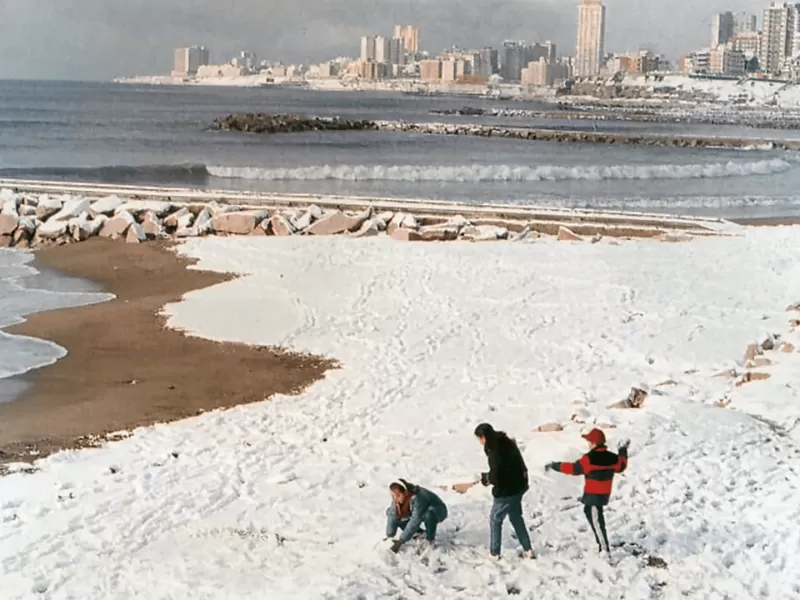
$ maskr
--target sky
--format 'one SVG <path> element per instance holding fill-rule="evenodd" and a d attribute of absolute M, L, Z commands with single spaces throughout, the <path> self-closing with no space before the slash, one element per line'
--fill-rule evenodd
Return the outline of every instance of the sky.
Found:
<path fill-rule="evenodd" d="M 574 53 L 578 0 L 485 0 L 477 3 L 458 0 L 259 0 L 0 0 L 0 78 L 104 80 L 119 76 L 162 74 L 170 72 L 174 47 L 203 44 L 210 48 L 212 62 L 226 62 L 239 50 L 248 49 L 257 52 L 260 59 L 288 62 L 317 62 L 337 56 L 357 56 L 360 35 L 375 34 L 391 35 L 395 24 L 417 24 L 423 49 L 435 53 L 455 45 L 465 48 L 501 45 L 504 39 L 556 42 L 559 55 Z M 672 57 L 709 45 L 712 14 L 726 10 L 746 10 L 761 15 L 770 0 L 607 0 L 607 52 L 626 52 L 645 47 Z"/>

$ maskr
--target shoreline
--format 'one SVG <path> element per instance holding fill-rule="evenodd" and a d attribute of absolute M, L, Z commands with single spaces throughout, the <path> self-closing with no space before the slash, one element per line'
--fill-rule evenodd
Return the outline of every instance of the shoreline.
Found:
<path fill-rule="evenodd" d="M 98 304 L 30 314 L 25 322 L 5 329 L 6 333 L 30 336 L 51 341 L 66 349 L 69 354 L 52 364 L 26 373 L 23 380 L 29 385 L 14 401 L 0 405 L 0 471 L 6 463 L 32 462 L 61 450 L 98 446 L 112 433 L 193 416 L 206 411 L 266 400 L 274 394 L 296 394 L 324 376 L 326 371 L 337 366 L 334 360 L 272 348 L 219 343 L 185 335 L 179 331 L 166 328 L 160 312 L 165 304 L 179 301 L 185 293 L 232 280 L 233 276 L 187 268 L 195 262 L 173 254 L 169 243 L 123 244 L 101 239 L 92 239 L 81 243 L 38 250 L 32 266 L 50 269 L 97 284 L 117 298 Z"/>

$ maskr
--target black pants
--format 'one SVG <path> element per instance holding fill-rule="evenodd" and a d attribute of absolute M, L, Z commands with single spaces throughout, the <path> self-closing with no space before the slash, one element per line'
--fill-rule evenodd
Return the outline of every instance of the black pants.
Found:
<path fill-rule="evenodd" d="M 602 505 L 588 504 L 584 504 L 584 512 L 593 532 L 600 551 L 610 552 L 604 516 Z"/>

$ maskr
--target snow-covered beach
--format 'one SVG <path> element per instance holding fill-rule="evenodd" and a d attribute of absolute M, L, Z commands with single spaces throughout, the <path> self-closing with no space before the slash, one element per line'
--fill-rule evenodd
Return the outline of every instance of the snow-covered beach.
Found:
<path fill-rule="evenodd" d="M 97 449 L 59 453 L 37 463 L 38 472 L 0 478 L 0 586 L 4 598 L 414 598 L 495 598 L 513 595 L 523 598 L 789 598 L 800 594 L 798 510 L 798 388 L 800 333 L 790 325 L 800 314 L 785 309 L 800 298 L 799 227 L 744 228 L 680 243 L 604 239 L 595 244 L 539 239 L 531 243 L 403 244 L 381 237 L 358 240 L 341 237 L 216 237 L 187 240 L 177 251 L 199 261 L 196 267 L 241 276 L 192 293 L 164 308 L 168 326 L 211 340 L 275 346 L 333 358 L 341 365 L 302 393 L 137 430 L 132 437 Z M 486 464 L 471 430 L 486 420 L 516 436 L 533 476 L 524 510 L 539 559 L 522 563 L 507 530 L 502 563 L 485 561 L 490 494 L 478 485 L 462 495 L 438 487 L 471 480 Z M 608 516 L 614 556 L 611 564 L 597 556 L 578 503 L 580 481 L 543 473 L 550 460 L 575 460 L 585 448 L 579 433 L 591 424 L 603 424 L 612 442 L 632 438 L 630 469 L 617 481 Z M 400 476 L 438 491 L 451 510 L 439 530 L 439 547 L 420 556 L 409 546 L 394 557 L 381 542 L 389 483 Z M 774 334 L 782 336 L 761 357 L 759 368 L 745 368 L 745 348 Z M 608 409 L 634 386 L 650 390 L 644 407 L 636 410 Z M 736 386 L 746 371 L 771 375 Z M 557 422 L 564 430 L 541 434 L 538 426 Z M 733 368 L 737 377 L 714 377 Z"/>

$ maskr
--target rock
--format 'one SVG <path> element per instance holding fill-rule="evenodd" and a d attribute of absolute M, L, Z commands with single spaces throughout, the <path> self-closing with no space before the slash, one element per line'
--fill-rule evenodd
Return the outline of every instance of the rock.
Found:
<path fill-rule="evenodd" d="M 752 372 L 748 372 L 744 374 L 741 380 L 736 383 L 736 387 L 740 387 L 745 384 L 754 381 L 759 381 L 769 379 L 770 377 L 769 373 Z"/>
<path fill-rule="evenodd" d="M 70 223 L 70 233 L 75 241 L 83 241 L 91 237 L 98 235 L 100 231 L 108 219 L 107 215 L 100 215 L 94 219 L 73 219 Z"/>
<path fill-rule="evenodd" d="M 559 226 L 558 232 L 557 236 L 559 241 L 582 241 L 583 238 L 564 226 Z"/>
<path fill-rule="evenodd" d="M 540 237 L 539 233 L 533 230 L 530 225 L 527 225 L 522 231 L 516 234 L 512 235 L 509 239 L 514 242 L 530 243 L 536 240 Z"/>
<path fill-rule="evenodd" d="M 164 226 L 170 229 L 185 229 L 190 227 L 194 219 L 194 215 L 185 206 L 177 211 L 171 214 L 164 219 Z"/>
<path fill-rule="evenodd" d="M 557 423 L 547 423 L 541 425 L 537 427 L 537 432 L 555 432 L 562 431 L 563 427 Z"/>
<path fill-rule="evenodd" d="M 26 196 L 22 198 L 22 205 L 36 207 L 39 203 L 39 199 L 38 197 L 30 196 Z"/>
<path fill-rule="evenodd" d="M 141 227 L 138 223 L 135 222 L 130 224 L 127 231 L 126 238 L 126 243 L 140 243 L 146 240 L 146 236 Z"/>
<path fill-rule="evenodd" d="M 130 213 L 123 211 L 105 222 L 99 232 L 99 236 L 115 239 L 126 234 L 129 227 L 136 222 L 134 218 Z"/>
<path fill-rule="evenodd" d="M 452 485 L 451 488 L 454 491 L 461 494 L 466 494 L 471 488 L 475 486 L 478 482 L 468 482 L 464 483 L 457 483 Z"/>
<path fill-rule="evenodd" d="M 422 237 L 416 230 L 404 228 L 397 227 L 392 232 L 390 229 L 389 236 L 392 240 L 402 241 L 422 241 Z"/>
<path fill-rule="evenodd" d="M 731 399 L 727 398 L 726 399 L 715 401 L 714 406 L 721 408 L 725 408 L 729 406 L 731 403 Z"/>
<path fill-rule="evenodd" d="M 774 340 L 771 338 L 767 338 L 761 344 L 761 348 L 766 351 L 769 351 L 774 349 L 775 347 Z"/>
<path fill-rule="evenodd" d="M 89 212 L 94 217 L 101 215 L 111 216 L 116 211 L 118 207 L 122 206 L 124 203 L 121 199 L 116 196 L 108 196 L 97 200 L 90 205 Z"/>
<path fill-rule="evenodd" d="M 678 385 L 678 382 L 675 381 L 671 379 L 670 379 L 657 384 L 657 387 L 661 387 L 672 386 Z"/>
<path fill-rule="evenodd" d="M 374 217 L 384 223 L 384 227 L 390 223 L 394 216 L 394 213 L 391 211 L 383 211 L 374 216 Z"/>
<path fill-rule="evenodd" d="M 293 234 L 295 230 L 287 218 L 279 214 L 274 214 L 269 222 L 272 233 L 277 236 L 289 236 Z"/>
<path fill-rule="evenodd" d="M 359 230 L 351 235 L 351 237 L 356 238 L 373 237 L 379 235 L 380 231 L 380 228 L 378 224 L 380 221 L 376 219 L 371 219 L 364 222 Z"/>
<path fill-rule="evenodd" d="M 213 232 L 213 220 L 214 216 L 212 211 L 206 207 L 198 214 L 194 222 L 194 226 L 195 234 L 200 236 L 208 234 Z"/>
<path fill-rule="evenodd" d="M 0 214 L 7 216 L 11 216 L 15 217 L 19 216 L 16 200 L 6 200 L 3 204 L 0 210 Z"/>
<path fill-rule="evenodd" d="M 336 211 L 323 217 L 304 230 L 304 232 L 313 235 L 333 235 L 352 230 L 360 225 L 357 217 L 348 216 L 340 211 Z"/>
<path fill-rule="evenodd" d="M 128 212 L 135 216 L 148 212 L 154 212 L 160 218 L 165 216 L 175 209 L 174 204 L 168 202 L 151 200 L 135 200 L 122 203 L 114 209 L 114 214 L 117 215 L 123 212 Z"/>
<path fill-rule="evenodd" d="M 602 239 L 602 235 L 598 234 L 597 234 L 591 238 L 591 244 L 595 244 L 600 242 Z"/>
<path fill-rule="evenodd" d="M 11 246 L 12 244 L 12 237 L 10 236 L 0 236 L 0 248 L 7 248 Z"/>
<path fill-rule="evenodd" d="M 461 232 L 463 240 L 464 239 L 477 242 L 480 241 L 489 241 L 507 239 L 509 234 L 508 229 L 501 227 L 490 225 L 479 225 L 477 226 L 471 226 L 463 228 Z"/>
<path fill-rule="evenodd" d="M 141 225 L 142 231 L 148 238 L 157 239 L 164 236 L 164 231 L 161 219 L 152 211 L 148 211 L 145 215 Z"/>
<path fill-rule="evenodd" d="M 769 358 L 761 356 L 762 357 L 756 357 L 754 361 L 753 362 L 755 367 L 763 367 L 772 365 L 773 363 Z"/>
<path fill-rule="evenodd" d="M 735 369 L 729 369 L 731 370 L 726 370 L 713 375 L 714 378 L 734 378 L 738 375 Z"/>
<path fill-rule="evenodd" d="M 366 120 L 350 120 L 337 118 L 309 117 L 287 114 L 238 113 L 215 119 L 212 124 L 212 128 L 223 131 L 233 131 L 266 134 L 288 133 L 310 131 L 377 130 L 379 125 L 374 121 Z"/>
<path fill-rule="evenodd" d="M 400 228 L 417 229 L 418 223 L 416 219 L 412 215 L 400 212 L 397 212 L 389 222 L 387 226 L 387 229 L 390 235 L 395 229 Z"/>
<path fill-rule="evenodd" d="M 448 219 L 445 224 L 454 227 L 461 229 L 462 228 L 471 225 L 471 222 L 461 215 L 456 215 L 449 218 Z"/>
<path fill-rule="evenodd" d="M 242 208 L 237 205 L 221 204 L 213 200 L 205 206 L 203 210 L 207 210 L 212 218 L 219 215 L 229 212 L 242 212 Z"/>
<path fill-rule="evenodd" d="M 615 408 L 634 409 L 642 408 L 648 395 L 646 391 L 636 387 L 632 387 L 628 397 L 624 400 L 614 404 L 609 408 Z"/>
<path fill-rule="evenodd" d="M 88 214 L 91 204 L 88 199 L 75 199 L 66 201 L 60 211 L 49 217 L 50 220 L 63 221 L 68 221 L 81 215 L 86 214 L 88 219 Z"/>
<path fill-rule="evenodd" d="M 308 228 L 316 221 L 320 220 L 325 216 L 324 213 L 320 207 L 316 205 L 311 205 L 300 217 L 296 217 L 291 219 L 292 224 L 295 230 L 300 231 L 306 230 Z"/>
<path fill-rule="evenodd" d="M 800 327 L 800 320 L 796 319 L 792 319 L 794 320 L 790 320 L 789 323 L 790 327 L 795 328 Z"/>
<path fill-rule="evenodd" d="M 67 233 L 69 224 L 67 221 L 49 219 L 40 225 L 37 229 L 37 235 L 41 238 L 47 240 L 53 240 L 62 236 Z"/>
<path fill-rule="evenodd" d="M 757 344 L 749 344 L 746 349 L 743 361 L 745 363 L 753 361 L 759 353 L 759 348 Z"/>
<path fill-rule="evenodd" d="M 0 235 L 5 235 L 9 236 L 13 234 L 16 230 L 19 224 L 19 217 L 14 215 L 8 214 L 2 214 L 0 217 Z"/>
<path fill-rule="evenodd" d="M 795 347 L 792 343 L 784 342 L 781 348 L 781 352 L 786 353 L 791 353 L 795 351 Z"/>
<path fill-rule="evenodd" d="M 44 221 L 61 210 L 62 206 L 62 200 L 55 198 L 51 198 L 47 196 L 41 196 L 36 209 L 36 216 L 40 219 Z"/>
<path fill-rule="evenodd" d="M 455 226 L 448 225 L 437 225 L 422 227 L 419 231 L 422 241 L 450 241 L 458 239 L 459 229 Z"/>
<path fill-rule="evenodd" d="M 36 216 L 36 207 L 31 205 L 21 204 L 18 210 L 18 214 L 21 216 Z"/>
<path fill-rule="evenodd" d="M 230 212 L 219 214 L 213 218 L 212 223 L 213 230 L 219 233 L 238 235 L 248 235 L 253 232 L 257 225 L 270 215 L 265 211 L 247 211 L 245 212 Z"/>
<path fill-rule="evenodd" d="M 797 303 L 789 305 L 786 309 L 787 312 L 794 311 L 800 311 L 800 302 Z"/>

